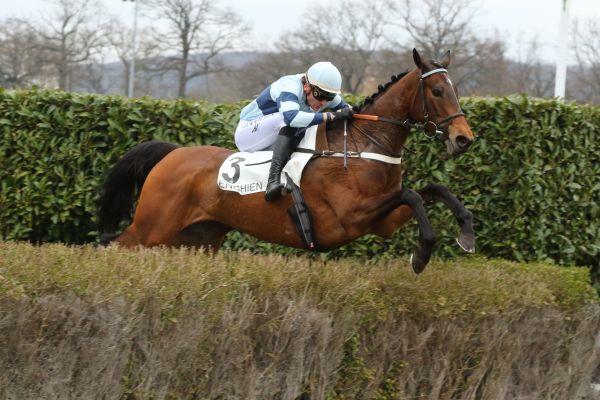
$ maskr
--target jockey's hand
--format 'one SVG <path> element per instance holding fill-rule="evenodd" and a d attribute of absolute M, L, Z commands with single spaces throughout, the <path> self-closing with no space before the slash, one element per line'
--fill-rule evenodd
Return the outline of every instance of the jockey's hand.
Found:
<path fill-rule="evenodd" d="M 333 117 L 332 121 L 338 121 L 351 120 L 353 116 L 354 113 L 351 108 L 345 108 L 343 109 L 338 111 L 334 113 L 332 113 Z"/>

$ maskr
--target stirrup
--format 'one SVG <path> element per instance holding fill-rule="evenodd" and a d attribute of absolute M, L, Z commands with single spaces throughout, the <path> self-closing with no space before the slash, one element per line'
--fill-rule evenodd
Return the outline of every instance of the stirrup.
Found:
<path fill-rule="evenodd" d="M 282 197 L 286 196 L 293 191 L 293 181 L 289 178 L 285 184 L 280 182 L 277 187 L 279 191 L 275 191 L 274 189 L 269 190 L 268 186 L 265 194 L 265 201 L 272 201 Z"/>
<path fill-rule="evenodd" d="M 285 194 L 284 192 L 285 188 L 283 184 L 280 182 L 270 186 L 270 188 L 268 184 L 265 194 L 265 200 L 268 201 L 273 201 L 281 197 Z"/>

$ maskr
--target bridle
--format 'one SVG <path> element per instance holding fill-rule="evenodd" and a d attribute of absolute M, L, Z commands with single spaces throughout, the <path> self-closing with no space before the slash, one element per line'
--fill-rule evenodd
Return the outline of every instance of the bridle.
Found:
<path fill-rule="evenodd" d="M 465 115 L 459 105 L 459 111 L 444 118 L 441 121 L 435 122 L 430 119 L 427 103 L 424 91 L 424 81 L 429 77 L 436 74 L 449 72 L 444 68 L 438 68 L 422 74 L 419 79 L 417 90 L 413 99 L 413 103 L 420 97 L 423 115 L 425 122 L 421 123 L 408 118 L 402 121 L 377 116 L 362 114 L 355 114 L 354 119 L 363 119 L 375 121 L 379 121 L 401 126 L 408 129 L 417 129 L 424 133 L 426 137 L 443 141 L 447 139 L 449 133 L 444 131 L 446 126 L 454 119 Z"/>
<path fill-rule="evenodd" d="M 443 132 L 440 128 L 449 124 L 454 119 L 461 116 L 465 116 L 465 114 L 459 106 L 459 111 L 450 115 L 438 122 L 430 121 L 426 98 L 424 92 L 424 83 L 425 79 L 435 74 L 442 73 L 449 73 L 445 68 L 438 68 L 433 70 L 432 70 L 425 73 L 420 76 L 417 92 L 413 101 L 413 105 L 417 95 L 420 95 L 421 99 L 422 110 L 425 121 L 422 125 L 413 121 L 405 120 L 405 121 L 409 127 L 416 127 L 421 129 L 425 135 L 431 139 L 437 138 L 444 141 L 447 138 L 448 132 Z"/>

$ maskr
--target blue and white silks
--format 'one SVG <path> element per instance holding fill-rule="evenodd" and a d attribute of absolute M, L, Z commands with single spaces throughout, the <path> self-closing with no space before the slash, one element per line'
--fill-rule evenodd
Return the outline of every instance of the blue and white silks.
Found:
<path fill-rule="evenodd" d="M 255 151 L 269 149 L 275 141 L 280 128 L 284 126 L 289 126 L 293 128 L 304 128 L 323 123 L 324 116 L 321 111 L 325 109 L 337 110 L 348 106 L 338 94 L 333 100 L 325 104 L 321 109 L 314 111 L 309 106 L 304 92 L 302 80 L 305 74 L 296 74 L 282 77 L 269 86 L 254 100 L 242 109 L 238 126 L 235 135 L 235 141 L 238 148 L 242 151 Z"/>

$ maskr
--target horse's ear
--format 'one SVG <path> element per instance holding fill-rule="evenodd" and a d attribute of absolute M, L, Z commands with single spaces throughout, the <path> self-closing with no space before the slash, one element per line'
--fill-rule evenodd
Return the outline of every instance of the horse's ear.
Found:
<path fill-rule="evenodd" d="M 450 50 L 448 50 L 441 59 L 440 64 L 442 64 L 444 68 L 447 68 L 449 65 L 451 61 L 451 59 Z"/>
<path fill-rule="evenodd" d="M 422 63 L 421 58 L 416 48 L 413 48 L 413 58 L 415 63 L 417 67 L 422 68 Z"/>

